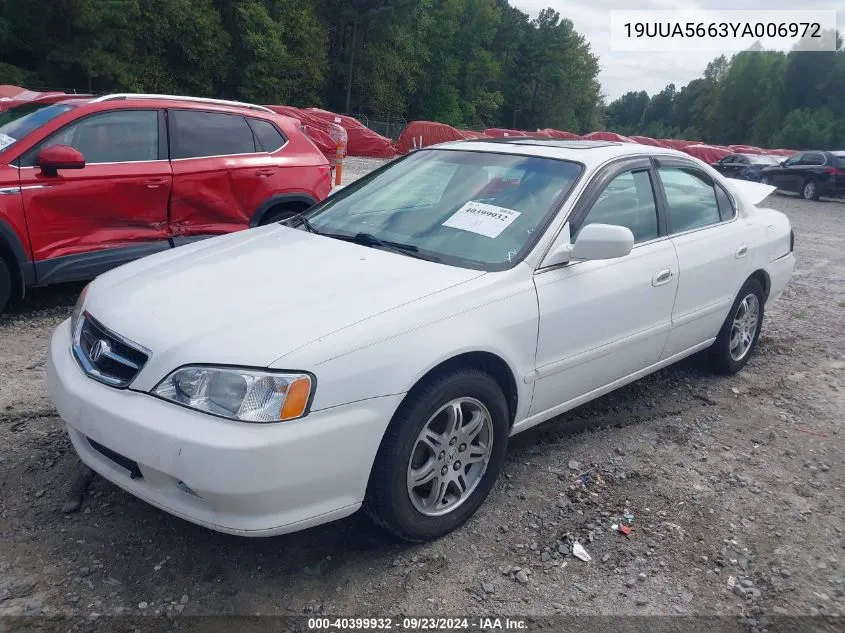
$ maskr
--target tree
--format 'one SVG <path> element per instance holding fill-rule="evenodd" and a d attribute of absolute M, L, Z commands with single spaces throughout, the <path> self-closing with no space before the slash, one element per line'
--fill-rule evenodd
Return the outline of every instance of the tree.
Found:
<path fill-rule="evenodd" d="M 834 122 L 832 113 L 826 108 L 814 109 L 804 108 L 791 111 L 784 120 L 782 128 L 772 139 L 772 144 L 777 147 L 782 147 L 798 149 L 821 149 L 829 147 L 834 131 Z"/>
<path fill-rule="evenodd" d="M 605 121 L 606 127 L 622 134 L 638 134 L 644 113 L 650 102 L 649 95 L 644 91 L 636 92 L 632 91 L 625 94 L 607 106 L 605 113 Z"/>

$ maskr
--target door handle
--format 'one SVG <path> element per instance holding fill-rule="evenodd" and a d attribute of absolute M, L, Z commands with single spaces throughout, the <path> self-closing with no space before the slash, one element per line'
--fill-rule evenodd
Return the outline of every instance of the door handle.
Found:
<path fill-rule="evenodd" d="M 653 275 L 652 285 L 656 287 L 668 283 L 671 279 L 673 275 L 671 268 L 664 268 L 655 273 L 654 277 Z"/>
<path fill-rule="evenodd" d="M 255 175 L 262 177 L 267 177 L 271 176 L 275 174 L 275 170 L 273 169 L 260 169 L 255 172 Z"/>
<path fill-rule="evenodd" d="M 735 256 L 738 259 L 742 258 L 746 256 L 748 252 L 748 246 L 744 244 L 737 249 Z"/>
<path fill-rule="evenodd" d="M 170 181 L 165 178 L 154 178 L 152 179 L 148 179 L 143 182 L 147 188 L 156 188 L 163 185 L 168 183 Z"/>

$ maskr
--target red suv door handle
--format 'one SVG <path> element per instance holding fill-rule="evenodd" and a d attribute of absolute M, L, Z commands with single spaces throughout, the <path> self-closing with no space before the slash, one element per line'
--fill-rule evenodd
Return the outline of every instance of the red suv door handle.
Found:
<path fill-rule="evenodd" d="M 255 172 L 255 175 L 263 177 L 267 177 L 271 176 L 275 174 L 275 170 L 273 169 L 260 169 Z"/>
<path fill-rule="evenodd" d="M 143 182 L 149 188 L 156 188 L 169 182 L 169 179 L 163 178 L 155 178 L 151 179 L 148 179 Z"/>

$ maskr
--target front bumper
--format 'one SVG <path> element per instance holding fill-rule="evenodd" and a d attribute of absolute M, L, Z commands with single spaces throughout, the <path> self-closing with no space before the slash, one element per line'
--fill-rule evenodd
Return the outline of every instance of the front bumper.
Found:
<path fill-rule="evenodd" d="M 399 395 L 376 398 L 313 412 L 301 420 L 263 425 L 230 421 L 180 407 L 144 393 L 112 388 L 87 377 L 72 357 L 69 319 L 57 328 L 52 338 L 47 365 L 48 388 L 80 459 L 105 478 L 138 497 L 174 515 L 218 531 L 247 536 L 269 536 L 298 530 L 353 514 L 362 503 L 373 461 L 387 425 L 403 396 Z"/>

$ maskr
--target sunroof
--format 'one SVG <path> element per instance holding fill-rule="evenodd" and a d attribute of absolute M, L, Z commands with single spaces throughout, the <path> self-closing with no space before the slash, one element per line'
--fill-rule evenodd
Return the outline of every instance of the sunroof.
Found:
<path fill-rule="evenodd" d="M 622 144 L 618 142 L 608 141 L 576 140 L 521 138 L 507 139 L 514 144 L 541 146 L 545 146 L 568 149 L 586 149 L 612 146 Z"/>
<path fill-rule="evenodd" d="M 551 139 L 524 137 L 506 137 L 504 138 L 492 138 L 468 139 L 467 142 L 475 142 L 496 143 L 550 147 L 568 149 L 587 149 L 620 145 L 623 143 L 611 141 L 576 140 L 562 139 Z"/>

